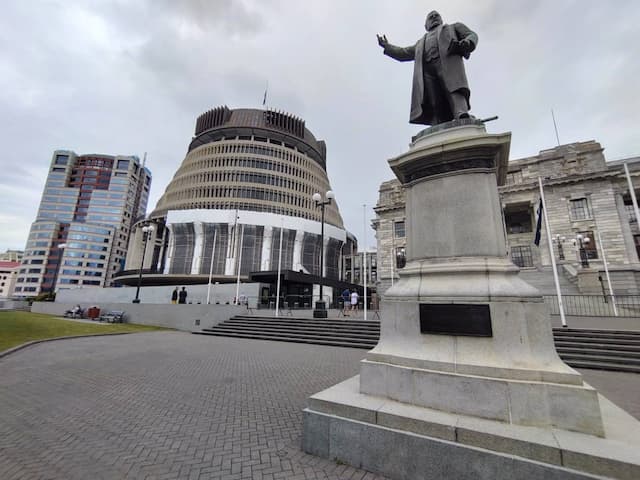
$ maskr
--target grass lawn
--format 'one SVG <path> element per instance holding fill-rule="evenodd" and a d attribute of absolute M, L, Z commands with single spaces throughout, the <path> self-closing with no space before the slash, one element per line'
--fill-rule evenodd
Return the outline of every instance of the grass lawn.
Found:
<path fill-rule="evenodd" d="M 91 324 L 62 319 L 56 316 L 19 311 L 0 312 L 0 352 L 30 341 L 56 337 L 105 333 L 135 332 L 161 330 L 169 330 L 165 328 L 132 324 Z"/>

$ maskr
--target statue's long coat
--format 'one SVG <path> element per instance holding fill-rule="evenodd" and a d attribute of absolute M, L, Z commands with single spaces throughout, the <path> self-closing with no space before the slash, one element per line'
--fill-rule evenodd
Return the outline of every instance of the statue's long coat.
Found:
<path fill-rule="evenodd" d="M 443 25 L 438 38 L 439 53 L 443 74 L 443 81 L 449 93 L 459 90 L 464 94 L 470 107 L 470 92 L 464 68 L 462 56 L 448 53 L 448 49 L 452 39 L 471 41 L 471 49 L 463 56 L 468 59 L 470 54 L 475 48 L 478 41 L 477 35 L 462 23 L 456 23 L 449 25 Z M 434 95 L 434 92 L 426 91 L 423 72 L 423 60 L 426 34 L 413 46 L 403 48 L 388 44 L 384 50 L 385 54 L 399 61 L 414 61 L 414 67 L 410 123 L 432 125 L 438 123 L 433 112 L 423 110 L 424 106 L 430 103 L 425 101 L 425 95 Z"/>

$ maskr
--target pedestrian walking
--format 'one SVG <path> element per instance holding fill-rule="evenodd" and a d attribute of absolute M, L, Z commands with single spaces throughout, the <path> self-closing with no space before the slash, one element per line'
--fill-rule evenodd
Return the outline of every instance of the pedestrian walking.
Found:
<path fill-rule="evenodd" d="M 343 303 L 343 307 L 342 312 L 344 316 L 348 316 L 347 313 L 350 303 L 350 299 L 351 295 L 349 289 L 345 288 L 341 295 Z"/>
<path fill-rule="evenodd" d="M 359 296 L 356 290 L 354 290 L 351 294 L 351 310 L 355 310 L 356 311 L 358 310 Z"/>
<path fill-rule="evenodd" d="M 179 288 L 175 287 L 171 295 L 171 303 L 173 304 L 177 304 L 178 300 L 178 289 Z"/>
<path fill-rule="evenodd" d="M 181 291 L 179 293 L 179 298 L 178 303 L 181 304 L 186 304 L 187 294 L 186 288 L 183 286 Z"/>

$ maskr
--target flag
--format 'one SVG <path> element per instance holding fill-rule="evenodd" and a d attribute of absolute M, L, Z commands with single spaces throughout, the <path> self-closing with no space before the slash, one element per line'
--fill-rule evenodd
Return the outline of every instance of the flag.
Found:
<path fill-rule="evenodd" d="M 262 105 L 264 106 L 266 104 L 267 94 L 267 90 L 266 88 L 264 93 Z"/>
<path fill-rule="evenodd" d="M 542 220 L 543 210 L 543 205 L 542 198 L 540 198 L 539 205 L 537 211 L 537 222 L 535 234 L 534 243 L 537 246 L 539 246 L 541 237 Z"/>

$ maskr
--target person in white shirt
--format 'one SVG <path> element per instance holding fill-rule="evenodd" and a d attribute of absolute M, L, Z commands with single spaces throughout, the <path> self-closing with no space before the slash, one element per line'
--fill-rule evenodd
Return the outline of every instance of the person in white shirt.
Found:
<path fill-rule="evenodd" d="M 354 290 L 351 294 L 351 310 L 358 310 L 358 306 L 359 296 L 357 292 L 357 291 Z"/>

